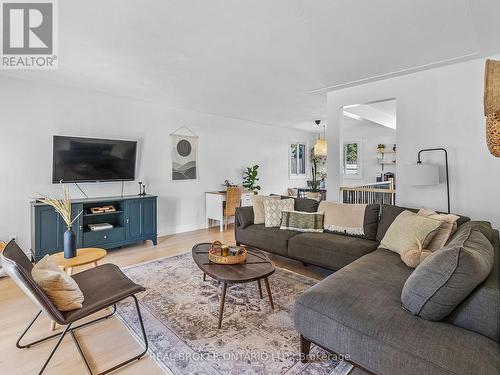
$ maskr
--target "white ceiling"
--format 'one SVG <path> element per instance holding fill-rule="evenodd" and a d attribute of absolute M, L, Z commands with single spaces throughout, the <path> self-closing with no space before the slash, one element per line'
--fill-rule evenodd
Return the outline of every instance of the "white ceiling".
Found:
<path fill-rule="evenodd" d="M 165 106 L 211 113 L 273 125 L 303 127 L 312 131 L 317 130 L 312 120 L 326 117 L 326 101 L 323 89 L 424 66 L 429 67 L 433 64 L 500 53 L 500 0 L 246 0 L 238 1 L 216 0 L 84 0 L 60 0 L 59 5 L 59 69 L 52 71 L 5 71 L 1 74 L 92 90 L 159 103 Z"/>

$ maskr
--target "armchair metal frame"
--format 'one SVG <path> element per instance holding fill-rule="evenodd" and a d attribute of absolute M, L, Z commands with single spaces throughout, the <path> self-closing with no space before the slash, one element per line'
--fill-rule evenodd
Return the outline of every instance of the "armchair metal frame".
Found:
<path fill-rule="evenodd" d="M 140 359 L 148 352 L 148 343 L 143 321 L 139 306 L 138 301 L 135 295 L 132 295 L 138 315 L 143 338 L 145 346 L 143 351 L 139 354 L 124 361 L 102 372 L 96 374 L 92 370 L 85 354 L 75 334 L 75 331 L 93 324 L 106 320 L 111 317 L 116 313 L 116 304 L 112 304 L 112 312 L 106 315 L 85 323 L 72 327 L 72 324 L 68 324 L 63 331 L 37 340 L 26 344 L 21 344 L 21 341 L 42 313 L 42 310 L 39 311 L 21 334 L 16 343 L 16 347 L 20 349 L 26 349 L 38 344 L 48 341 L 57 337 L 59 338 L 39 372 L 39 375 L 43 373 L 59 346 L 65 336 L 69 332 L 90 375 L 105 375 L 136 360 Z"/>

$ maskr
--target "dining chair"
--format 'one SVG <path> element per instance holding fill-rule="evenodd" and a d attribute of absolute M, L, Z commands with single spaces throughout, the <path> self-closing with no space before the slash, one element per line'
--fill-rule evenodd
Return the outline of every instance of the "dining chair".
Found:
<path fill-rule="evenodd" d="M 2 267 L 23 292 L 34 302 L 40 310 L 31 321 L 16 342 L 16 347 L 20 349 L 29 348 L 34 345 L 59 337 L 56 343 L 38 374 L 43 373 L 66 334 L 70 334 L 89 373 L 94 374 L 84 353 L 81 346 L 74 333 L 77 330 L 109 318 L 116 312 L 116 303 L 130 297 L 134 300 L 145 348 L 142 352 L 98 374 L 101 375 L 107 374 L 134 361 L 139 359 L 145 355 L 148 349 L 148 344 L 143 322 L 136 294 L 145 290 L 145 288 L 133 282 L 115 264 L 105 264 L 83 271 L 72 276 L 84 295 L 83 307 L 72 311 L 60 311 L 37 284 L 31 274 L 33 266 L 24 252 L 12 239 L 3 250 L 0 257 Z M 21 344 L 22 339 L 43 312 L 55 322 L 65 327 L 63 331 L 25 344 Z M 96 319 L 73 326 L 76 322 L 108 307 L 112 307 L 112 312 Z"/>
<path fill-rule="evenodd" d="M 231 186 L 227 188 L 226 197 L 226 201 L 223 214 L 225 223 L 225 230 L 227 230 L 228 222 L 228 217 L 235 216 L 236 208 L 241 206 L 242 188 L 237 186 Z"/>

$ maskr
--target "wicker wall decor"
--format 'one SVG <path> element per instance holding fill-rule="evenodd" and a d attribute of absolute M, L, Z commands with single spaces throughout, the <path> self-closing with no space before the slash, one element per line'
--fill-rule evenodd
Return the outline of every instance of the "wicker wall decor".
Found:
<path fill-rule="evenodd" d="M 484 111 L 486 118 L 486 137 L 488 148 L 491 154 L 497 157 L 500 157 L 500 61 L 498 61 L 487 59 L 485 69 L 484 109 Z"/>

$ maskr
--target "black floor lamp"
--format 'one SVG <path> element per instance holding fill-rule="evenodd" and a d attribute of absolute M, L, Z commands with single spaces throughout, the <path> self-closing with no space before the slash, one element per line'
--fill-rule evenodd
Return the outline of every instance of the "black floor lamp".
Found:
<path fill-rule="evenodd" d="M 446 148 L 430 148 L 428 149 L 423 149 L 418 151 L 417 158 L 417 164 L 409 166 L 405 171 L 407 177 L 401 182 L 410 185 L 435 185 L 439 184 L 439 168 L 437 165 L 429 164 L 423 164 L 421 160 L 421 154 L 425 152 L 441 151 L 444 152 L 445 160 L 446 181 L 447 201 L 447 205 L 448 213 L 450 213 L 450 199 L 449 176 L 448 157 Z"/>

